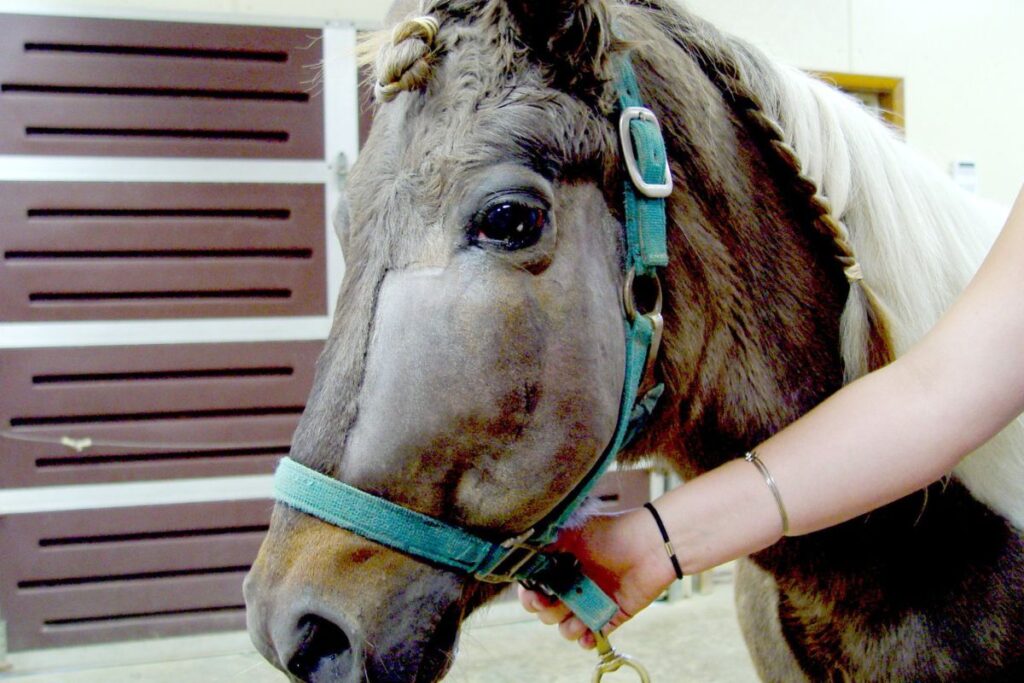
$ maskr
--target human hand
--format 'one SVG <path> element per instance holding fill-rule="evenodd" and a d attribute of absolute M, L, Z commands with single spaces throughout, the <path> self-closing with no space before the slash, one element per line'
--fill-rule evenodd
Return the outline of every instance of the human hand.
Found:
<path fill-rule="evenodd" d="M 599 585 L 621 608 L 604 632 L 609 633 L 655 600 L 675 580 L 675 574 L 664 553 L 661 539 L 649 514 L 642 509 L 620 514 L 600 514 L 589 517 L 581 527 L 563 530 L 553 547 L 557 550 L 572 553 L 580 562 L 585 574 Z M 592 649 L 596 644 L 593 634 L 565 605 L 556 599 L 520 586 L 519 600 L 527 611 L 536 614 L 541 622 L 550 625 L 558 624 L 561 635 L 568 640 L 578 642 L 586 649 Z"/>

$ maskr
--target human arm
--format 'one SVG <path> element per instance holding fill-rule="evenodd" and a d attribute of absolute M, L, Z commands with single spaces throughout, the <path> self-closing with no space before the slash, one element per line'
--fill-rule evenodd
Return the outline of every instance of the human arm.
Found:
<path fill-rule="evenodd" d="M 983 443 L 1024 410 L 1024 306 L 1018 298 L 1024 289 L 1024 197 L 1022 193 L 991 253 L 963 294 L 926 337 L 892 364 L 845 387 L 809 413 L 756 448 L 757 453 L 775 479 L 789 515 L 791 535 L 804 534 L 837 524 L 911 493 L 949 473 L 964 456 Z M 759 470 L 739 459 L 718 468 L 655 501 L 685 572 L 693 574 L 773 544 L 782 532 L 776 503 Z M 562 539 L 563 547 L 579 554 L 586 570 L 611 593 L 623 610 L 615 624 L 649 604 L 675 577 L 650 514 L 642 509 L 621 515 L 598 517 Z M 559 605 L 546 602 L 533 592 L 522 593 L 523 604 L 547 623 L 558 623 L 566 638 L 579 639 L 586 630 Z"/>

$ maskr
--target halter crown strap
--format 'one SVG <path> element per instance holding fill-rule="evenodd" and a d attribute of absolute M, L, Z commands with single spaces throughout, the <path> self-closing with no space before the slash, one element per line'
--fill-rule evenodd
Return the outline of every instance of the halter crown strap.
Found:
<path fill-rule="evenodd" d="M 661 330 L 660 311 L 644 315 L 636 314 L 632 301 L 627 301 L 625 376 L 616 430 L 610 444 L 580 483 L 535 528 L 499 544 L 435 518 L 408 509 L 355 488 L 284 457 L 275 473 L 274 494 L 277 501 L 402 553 L 451 569 L 473 575 L 478 580 L 499 583 L 522 581 L 558 597 L 596 634 L 618 613 L 617 604 L 580 571 L 578 564 L 567 555 L 543 552 L 607 470 L 617 453 L 630 441 L 651 412 L 663 388 L 659 385 L 642 397 L 637 396 L 650 356 L 655 355 Z M 664 142 L 656 116 L 642 105 L 635 73 L 628 56 L 622 59 L 619 83 L 621 115 L 619 125 L 623 156 L 629 177 L 625 184 L 625 267 L 629 284 L 635 276 L 657 278 L 657 268 L 667 265 L 665 198 L 672 192 L 672 181 Z"/>

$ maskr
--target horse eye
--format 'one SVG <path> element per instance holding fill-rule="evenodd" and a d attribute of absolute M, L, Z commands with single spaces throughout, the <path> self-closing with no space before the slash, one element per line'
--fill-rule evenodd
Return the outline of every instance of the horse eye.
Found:
<path fill-rule="evenodd" d="M 477 242 L 491 243 L 509 250 L 516 250 L 526 248 L 537 243 L 548 220 L 547 211 L 539 207 L 510 201 L 492 205 L 482 211 L 474 221 L 474 236 Z"/>

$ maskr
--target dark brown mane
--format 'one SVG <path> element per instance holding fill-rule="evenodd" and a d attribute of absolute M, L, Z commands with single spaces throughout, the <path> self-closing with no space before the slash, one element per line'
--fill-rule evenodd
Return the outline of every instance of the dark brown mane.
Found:
<path fill-rule="evenodd" d="M 648 440 L 640 447 L 675 453 L 691 474 L 735 456 L 801 414 L 842 383 L 838 322 L 849 287 L 834 259 L 833 235 L 821 232 L 811 200 L 817 193 L 779 155 L 777 130 L 754 125 L 757 102 L 741 87 L 731 56 L 721 50 L 728 43 L 700 21 L 672 8 L 646 2 L 643 8 L 624 11 L 620 19 L 630 39 L 645 98 L 662 120 L 677 183 L 687 190 L 673 198 L 670 221 L 675 227 L 670 250 L 678 257 L 668 278 L 674 315 L 667 318 L 666 374 L 674 397 L 686 399 L 666 411 L 676 417 L 659 440 Z M 693 333 L 695 324 L 705 328 L 702 334 Z M 696 306 L 704 309 L 698 315 L 688 312 Z"/>

